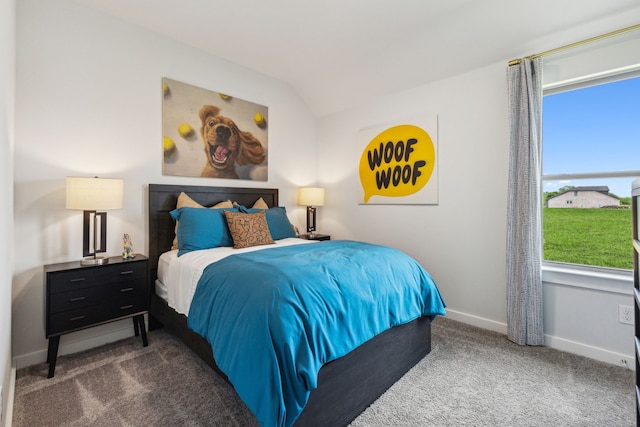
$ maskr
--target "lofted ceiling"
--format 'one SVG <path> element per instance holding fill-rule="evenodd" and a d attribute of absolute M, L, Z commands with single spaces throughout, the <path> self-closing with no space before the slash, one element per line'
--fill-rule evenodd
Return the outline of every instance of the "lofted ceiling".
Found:
<path fill-rule="evenodd" d="M 639 15 L 639 0 L 316 0 L 74 0 L 78 3 L 101 11 L 261 73 L 289 83 L 317 116 L 324 116 L 358 105 L 376 97 L 417 86 L 494 63 L 533 53 L 526 50 L 532 41 L 609 16 L 630 12 Z"/>

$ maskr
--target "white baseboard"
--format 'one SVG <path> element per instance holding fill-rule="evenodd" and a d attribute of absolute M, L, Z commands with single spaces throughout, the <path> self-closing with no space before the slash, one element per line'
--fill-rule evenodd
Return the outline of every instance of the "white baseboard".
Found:
<path fill-rule="evenodd" d="M 569 340 L 549 335 L 545 335 L 545 346 L 569 353 L 575 354 L 611 364 L 624 367 L 635 371 L 635 359 L 633 354 L 627 355 Z M 447 309 L 447 318 L 503 334 L 507 335 L 507 324 L 457 311 L 453 310 Z"/>
<path fill-rule="evenodd" d="M 565 339 L 548 335 L 545 335 L 545 345 L 551 348 L 587 357 L 596 360 L 615 365 L 624 367 L 631 370 L 635 370 L 635 358 L 634 354 L 628 355 L 614 352 L 604 349 Z"/>
<path fill-rule="evenodd" d="M 74 334 L 63 335 L 61 338 L 58 355 L 70 354 L 86 350 L 112 342 L 127 338 L 134 335 L 133 329 L 129 323 L 125 323 L 127 324 L 121 328 L 97 335 L 88 337 L 75 337 Z M 47 349 L 43 349 L 34 352 L 22 355 L 16 356 L 13 359 L 15 367 L 19 369 L 36 364 L 45 362 L 47 357 Z"/>
<path fill-rule="evenodd" d="M 447 314 L 446 317 L 448 318 L 485 329 L 504 334 L 507 334 L 507 324 L 480 317 L 453 310 L 446 309 Z"/>

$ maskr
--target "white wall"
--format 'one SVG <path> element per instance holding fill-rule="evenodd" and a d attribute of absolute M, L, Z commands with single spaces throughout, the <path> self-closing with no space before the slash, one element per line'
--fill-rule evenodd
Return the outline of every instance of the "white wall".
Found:
<path fill-rule="evenodd" d="M 506 300 L 505 293 L 506 185 L 508 170 L 507 100 L 505 83 L 506 61 L 373 102 L 364 107 L 321 120 L 319 127 L 320 163 L 320 180 L 326 187 L 327 206 L 320 209 L 321 231 L 344 237 L 394 246 L 412 255 L 431 273 L 443 294 L 450 312 L 458 312 L 483 319 L 483 326 L 498 329 L 505 323 Z M 357 166 L 360 154 L 355 146 L 356 133 L 362 128 L 380 124 L 394 124 L 437 113 L 438 122 L 439 205 L 408 206 L 402 205 L 358 205 L 358 185 Z M 339 159 L 334 153 L 345 153 Z"/>
<path fill-rule="evenodd" d="M 15 275 L 13 279 L 13 353 L 20 366 L 46 360 L 43 312 L 43 264 L 79 259 L 82 255 L 81 213 L 64 209 L 65 177 L 70 175 L 124 178 L 125 184 L 124 209 L 108 213 L 108 254 L 118 254 L 123 233 L 130 233 L 136 251 L 145 253 L 147 248 L 146 187 L 148 183 L 242 186 L 261 186 L 280 189 L 280 203 L 287 207 L 292 221 L 302 227 L 305 211 L 295 205 L 298 186 L 316 183 L 317 166 L 300 160 L 314 158 L 316 151 L 316 120 L 289 85 L 77 5 L 71 0 L 21 0 L 17 6 L 17 52 L 15 174 Z M 162 175 L 161 123 L 162 103 L 161 80 L 163 76 L 269 106 L 269 181 L 265 182 L 170 177 Z M 131 321 L 123 321 L 62 336 L 60 347 L 61 354 L 132 334 Z"/>
<path fill-rule="evenodd" d="M 15 26 L 15 0 L 0 0 L 0 206 L 11 206 L 13 199 L 13 156 L 14 134 L 13 130 L 14 108 Z M 11 284 L 13 259 L 12 252 L 12 210 L 3 208 L 0 212 L 0 239 L 3 243 L 0 247 L 0 388 L 2 395 L 0 402 L 0 425 L 4 425 L 8 414 L 8 402 L 11 380 Z"/>
<path fill-rule="evenodd" d="M 543 292 L 545 344 L 552 347 L 584 355 L 610 363 L 634 368 L 634 324 L 619 323 L 619 305 L 633 307 L 633 279 L 630 270 L 624 274 L 614 271 L 604 271 L 587 267 L 569 269 L 561 264 L 552 263 L 543 269 Z"/>
<path fill-rule="evenodd" d="M 445 299 L 450 317 L 506 334 L 506 215 L 509 143 L 506 71 L 509 58 L 505 57 L 502 62 L 373 101 L 364 106 L 319 120 L 319 147 L 320 181 L 326 188 L 327 205 L 319 209 L 319 231 L 338 237 L 369 241 L 394 246 L 412 255 L 431 272 Z M 357 134 L 360 129 L 376 125 L 395 125 L 434 114 L 438 114 L 439 202 L 438 206 L 358 205 L 359 188 Z M 545 282 L 544 291 L 546 345 L 618 364 L 624 359 L 633 360 L 633 327 L 618 323 L 618 304 L 631 305 L 629 281 L 601 277 L 596 287 L 583 287 L 584 283 L 557 284 Z M 633 24 L 626 15 L 606 19 L 532 44 L 530 51 L 522 52 L 523 57 Z"/>

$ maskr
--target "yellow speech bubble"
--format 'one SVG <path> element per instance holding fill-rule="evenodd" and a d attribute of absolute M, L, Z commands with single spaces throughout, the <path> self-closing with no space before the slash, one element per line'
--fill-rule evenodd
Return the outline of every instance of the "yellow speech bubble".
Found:
<path fill-rule="evenodd" d="M 419 127 L 412 125 L 398 125 L 385 130 L 371 140 L 361 155 L 359 167 L 359 174 L 362 187 L 364 191 L 364 204 L 374 195 L 389 197 L 401 197 L 413 194 L 421 190 L 428 182 L 434 169 L 435 161 L 435 149 L 431 138 L 428 133 Z"/>

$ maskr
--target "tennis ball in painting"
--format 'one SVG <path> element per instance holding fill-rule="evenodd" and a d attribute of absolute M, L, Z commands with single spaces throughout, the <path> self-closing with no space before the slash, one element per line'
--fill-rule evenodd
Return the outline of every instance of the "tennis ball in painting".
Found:
<path fill-rule="evenodd" d="M 263 127 L 266 125 L 266 120 L 262 114 L 258 113 L 257 112 L 254 116 L 254 120 L 257 126 L 262 128 Z"/>
<path fill-rule="evenodd" d="M 163 82 L 163 93 L 165 97 L 169 92 L 169 88 L 167 84 Z"/>
<path fill-rule="evenodd" d="M 170 158 L 175 154 L 176 150 L 176 146 L 174 142 L 171 138 L 167 137 L 164 137 L 163 144 L 164 155 L 165 159 L 169 159 Z"/>
<path fill-rule="evenodd" d="M 229 100 L 231 97 L 230 96 L 225 94 L 219 93 L 219 97 L 223 100 Z"/>
<path fill-rule="evenodd" d="M 178 126 L 178 131 L 182 137 L 187 138 L 191 137 L 194 133 L 194 129 L 188 124 L 182 124 Z"/>

